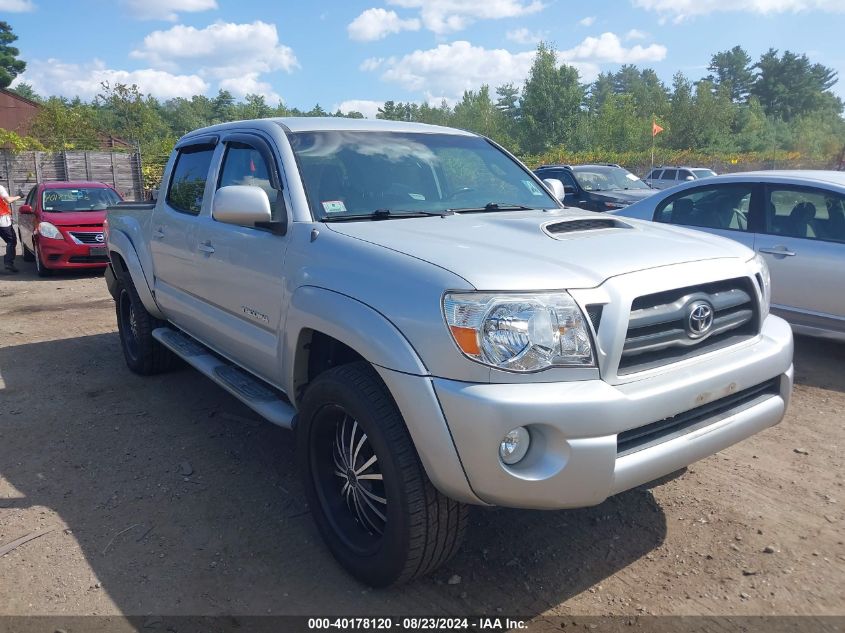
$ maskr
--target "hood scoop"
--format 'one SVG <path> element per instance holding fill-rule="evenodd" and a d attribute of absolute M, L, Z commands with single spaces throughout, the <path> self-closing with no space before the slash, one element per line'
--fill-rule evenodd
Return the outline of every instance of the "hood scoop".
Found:
<path fill-rule="evenodd" d="M 614 218 L 577 218 L 566 220 L 557 220 L 546 224 L 542 226 L 542 230 L 551 237 L 556 239 L 560 239 L 566 234 L 611 229 L 627 229 L 634 228 L 629 225 Z"/>

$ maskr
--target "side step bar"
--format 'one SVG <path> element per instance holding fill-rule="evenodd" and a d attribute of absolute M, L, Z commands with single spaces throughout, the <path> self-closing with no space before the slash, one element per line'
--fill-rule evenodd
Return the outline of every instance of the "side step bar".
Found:
<path fill-rule="evenodd" d="M 276 425 L 289 429 L 293 427 L 296 411 L 280 391 L 245 371 L 216 355 L 198 341 L 176 330 L 166 327 L 154 329 L 152 335 L 157 341 L 265 418 Z"/>

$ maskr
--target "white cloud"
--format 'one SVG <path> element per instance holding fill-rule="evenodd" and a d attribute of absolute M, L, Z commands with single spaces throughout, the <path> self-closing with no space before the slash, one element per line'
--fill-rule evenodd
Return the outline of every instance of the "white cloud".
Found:
<path fill-rule="evenodd" d="M 0 0 L 0 11 L 7 11 L 11 13 L 18 13 L 34 11 L 37 6 L 30 0 Z"/>
<path fill-rule="evenodd" d="M 372 57 L 366 59 L 360 64 L 359 69 L 363 71 L 372 71 L 377 69 L 383 65 L 386 59 L 382 58 Z"/>
<path fill-rule="evenodd" d="M 457 41 L 450 44 L 442 44 L 430 50 L 417 50 L 400 58 L 392 58 L 385 61 L 386 70 L 382 75 L 383 80 L 397 84 L 409 90 L 422 92 L 428 95 L 460 95 L 464 90 L 475 89 L 485 83 L 495 86 L 506 83 L 523 81 L 532 63 L 535 54 L 533 50 L 515 54 L 503 49 L 492 50 L 472 45 L 466 41 Z"/>
<path fill-rule="evenodd" d="M 666 57 L 667 51 L 666 47 L 658 44 L 653 44 L 646 47 L 638 45 L 625 49 L 616 33 L 607 32 L 598 37 L 586 37 L 581 44 L 573 48 L 559 52 L 559 59 L 565 61 L 580 61 L 596 63 L 606 63 L 633 64 L 647 62 L 661 61 Z"/>
<path fill-rule="evenodd" d="M 375 119 L 378 111 L 383 105 L 384 101 L 366 100 L 361 100 L 354 99 L 344 101 L 334 106 L 333 111 L 339 110 L 345 114 L 355 111 L 361 113 L 367 118 Z"/>
<path fill-rule="evenodd" d="M 141 19 L 176 21 L 180 12 L 197 12 L 218 9 L 216 0 L 123 0 L 123 3 L 136 18 Z"/>
<path fill-rule="evenodd" d="M 416 50 L 403 56 L 368 61 L 366 70 L 382 70 L 381 80 L 424 94 L 429 101 L 434 100 L 439 103 L 441 95 L 452 102 L 466 90 L 477 89 L 485 83 L 493 87 L 508 83 L 523 84 L 534 60 L 535 50 L 513 53 L 504 49 L 487 49 L 462 40 L 424 50 Z M 603 64 L 637 63 L 665 59 L 667 47 L 660 45 L 625 47 L 618 36 L 612 33 L 606 33 L 598 37 L 586 37 L 578 46 L 558 53 L 558 63 L 572 65 L 579 71 L 582 81 L 594 81 Z"/>
<path fill-rule="evenodd" d="M 395 11 L 390 11 L 380 8 L 371 8 L 364 11 L 348 25 L 347 29 L 350 39 L 360 41 L 372 41 L 384 38 L 388 35 L 406 30 L 415 31 L 420 29 L 420 19 L 401 19 Z"/>
<path fill-rule="evenodd" d="M 263 74 L 277 71 L 292 72 L 300 65 L 292 49 L 280 43 L 275 25 L 259 21 L 241 24 L 219 22 L 201 29 L 178 24 L 167 30 L 154 31 L 144 38 L 142 46 L 129 55 L 134 58 L 145 60 L 154 67 L 171 72 L 179 72 L 189 69 L 205 79 L 219 81 L 219 87 L 228 90 L 238 98 L 253 93 L 262 95 L 272 104 L 282 99 L 272 88 L 271 84 L 261 78 Z"/>
<path fill-rule="evenodd" d="M 249 94 L 257 94 L 263 96 L 269 105 L 274 106 L 283 101 L 282 97 L 274 91 L 271 84 L 265 81 L 261 81 L 259 73 L 255 72 L 250 72 L 237 76 L 224 78 L 220 80 L 219 85 L 220 89 L 229 91 L 236 99 L 244 97 Z"/>
<path fill-rule="evenodd" d="M 78 96 L 86 100 L 92 99 L 102 92 L 101 83 L 106 82 L 110 83 L 137 84 L 142 93 L 148 93 L 158 98 L 190 97 L 196 94 L 203 94 L 210 88 L 207 82 L 196 74 L 178 75 L 156 69 L 124 70 L 107 68 L 103 62 L 98 60 L 85 64 L 64 63 L 56 59 L 30 61 L 24 74 L 19 79 L 32 85 L 35 92 L 45 95 L 59 95 L 71 98 Z"/>
<path fill-rule="evenodd" d="M 145 37 L 141 48 L 131 52 L 130 57 L 149 61 L 154 67 L 173 68 L 186 64 L 201 66 L 208 75 L 219 77 L 232 77 L 243 75 L 245 71 L 261 73 L 279 70 L 291 72 L 299 66 L 296 56 L 291 48 L 279 43 L 276 25 L 258 21 L 243 24 L 218 22 L 202 29 L 182 25 L 178 25 L 164 31 L 154 31 Z"/>
<path fill-rule="evenodd" d="M 704 15 L 715 12 L 735 12 L 742 11 L 763 14 L 810 11 L 814 10 L 837 13 L 845 13 L 845 2 L 841 0 L 733 0 L 729 2 L 722 0 L 632 0 L 634 6 L 668 15 L 673 15 L 676 22 L 698 15 Z"/>
<path fill-rule="evenodd" d="M 649 33 L 636 29 L 632 29 L 627 32 L 625 36 L 625 40 L 636 40 L 645 39 L 649 37 Z"/>
<path fill-rule="evenodd" d="M 437 34 L 443 34 L 462 30 L 477 20 L 513 18 L 538 12 L 546 7 L 540 0 L 387 0 L 388 4 L 408 9 L 418 9 L 423 26 Z"/>
<path fill-rule="evenodd" d="M 579 21 L 579 24 L 583 26 L 588 27 L 592 26 L 595 22 L 597 17 L 593 16 L 588 16 Z"/>
<path fill-rule="evenodd" d="M 545 33 L 540 31 L 531 31 L 526 28 L 519 28 L 517 29 L 507 31 L 506 35 L 506 39 L 522 44 L 536 44 L 545 37 Z"/>

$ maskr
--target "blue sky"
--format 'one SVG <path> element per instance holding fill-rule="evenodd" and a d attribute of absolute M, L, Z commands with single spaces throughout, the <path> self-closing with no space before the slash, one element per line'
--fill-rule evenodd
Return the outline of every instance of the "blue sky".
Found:
<path fill-rule="evenodd" d="M 19 39 L 16 43 L 29 66 L 22 77 L 40 93 L 93 98 L 101 80 L 138 84 L 142 90 L 161 98 L 215 93 L 223 87 L 239 98 L 250 92 L 264 94 L 272 105 L 281 98 L 288 105 L 308 109 L 318 102 L 326 109 L 357 109 L 370 116 L 385 99 L 435 102 L 458 99 L 465 88 L 523 82 L 539 37 L 556 44 L 561 60 L 576 66 L 585 82 L 626 62 L 654 68 L 668 85 L 678 69 L 694 80 L 704 76 L 712 53 L 741 44 L 755 59 L 769 47 L 807 53 L 811 60 L 835 68 L 843 78 L 834 91 L 845 98 L 845 0 L 369 0 L 365 1 L 165 0 L 0 0 L 0 19 L 10 22 Z"/>

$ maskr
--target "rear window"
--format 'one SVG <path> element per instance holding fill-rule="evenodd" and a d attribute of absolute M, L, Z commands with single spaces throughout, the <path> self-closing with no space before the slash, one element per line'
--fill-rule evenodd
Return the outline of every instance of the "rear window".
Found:
<path fill-rule="evenodd" d="M 677 170 L 673 169 L 668 169 L 664 171 L 661 179 L 666 180 L 677 180 Z"/>
<path fill-rule="evenodd" d="M 104 210 L 109 206 L 119 203 L 121 199 L 115 191 L 109 188 L 97 187 L 82 187 L 78 188 L 53 188 L 45 189 L 42 193 L 42 209 L 47 212 L 55 213 L 60 212 L 71 212 Z"/>
<path fill-rule="evenodd" d="M 198 215 L 201 211 L 206 181 L 213 153 L 215 147 L 208 145 L 185 147 L 178 154 L 168 190 L 166 201 L 173 208 L 178 211 L 194 215 Z"/>
<path fill-rule="evenodd" d="M 647 177 L 647 179 L 659 179 L 662 172 L 662 170 L 656 169 L 658 170 L 653 170 Z"/>

